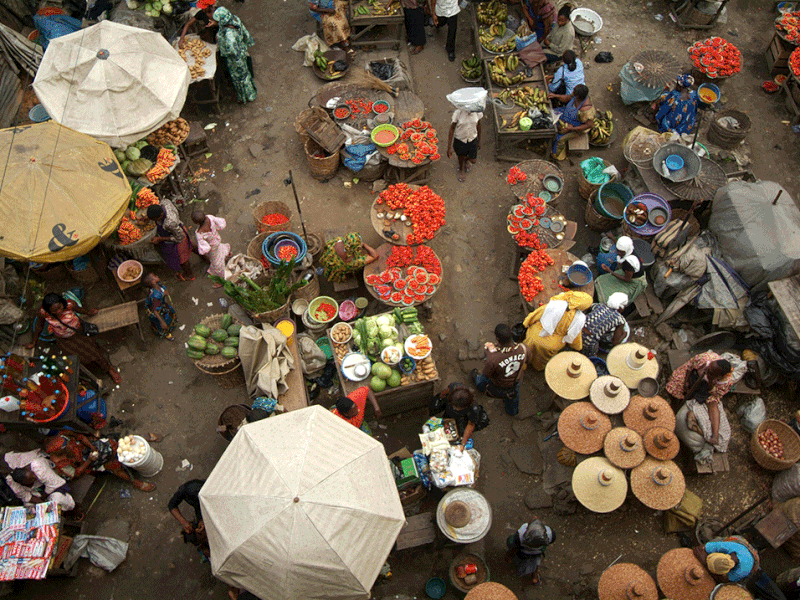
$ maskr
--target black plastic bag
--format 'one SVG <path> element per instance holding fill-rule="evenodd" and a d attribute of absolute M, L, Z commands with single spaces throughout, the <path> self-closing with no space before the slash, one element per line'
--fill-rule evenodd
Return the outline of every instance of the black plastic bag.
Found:
<path fill-rule="evenodd" d="M 333 65 L 333 69 L 338 72 L 344 71 L 347 69 L 347 65 L 346 61 L 342 60 L 336 60 Z"/>
<path fill-rule="evenodd" d="M 605 51 L 601 51 L 603 52 L 598 53 L 595 58 L 595 62 L 602 63 L 609 63 L 613 62 L 614 58 L 611 52 Z"/>
<path fill-rule="evenodd" d="M 516 343 L 521 343 L 525 339 L 527 330 L 521 321 L 512 327 L 512 340 Z"/>
<path fill-rule="evenodd" d="M 768 365 L 792 379 L 800 380 L 800 352 L 791 346 L 783 323 L 779 315 L 772 306 L 766 292 L 762 292 L 752 296 L 744 312 L 752 331 L 755 335 L 747 340 Z"/>
<path fill-rule="evenodd" d="M 390 79 L 394 74 L 394 65 L 387 63 L 375 61 L 376 62 L 370 62 L 369 68 L 373 75 L 384 81 Z"/>

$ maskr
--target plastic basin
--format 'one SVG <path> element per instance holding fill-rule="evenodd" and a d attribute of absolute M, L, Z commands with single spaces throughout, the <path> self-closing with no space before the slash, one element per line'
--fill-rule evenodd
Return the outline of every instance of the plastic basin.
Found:
<path fill-rule="evenodd" d="M 386 123 L 388 124 L 379 125 L 373 129 L 370 135 L 370 139 L 379 147 L 388 147 L 395 143 L 398 139 L 400 134 L 399 130 L 396 126 Z M 377 138 L 380 133 L 386 131 L 392 133 L 392 139 L 385 135 L 386 140 L 379 141 Z"/>
<path fill-rule="evenodd" d="M 665 159 L 665 163 L 668 169 L 673 172 L 682 169 L 684 165 L 684 159 L 677 155 L 670 155 Z"/>
<path fill-rule="evenodd" d="M 281 261 L 277 257 L 276 252 L 281 242 L 288 240 L 294 242 L 299 250 L 298 254 L 295 258 L 296 265 L 300 263 L 306 255 L 307 251 L 307 247 L 305 242 L 302 237 L 292 232 L 282 231 L 268 235 L 262 244 L 262 254 L 271 265 L 275 266 L 279 265 Z"/>
<path fill-rule="evenodd" d="M 431 598 L 435 600 L 441 599 L 445 594 L 447 586 L 445 581 L 438 577 L 434 577 L 429 579 L 425 587 L 426 594 Z"/>
<path fill-rule="evenodd" d="M 126 260 L 119 265 L 116 272 L 118 278 L 125 283 L 133 283 L 139 281 L 143 274 L 143 266 L 139 261 L 133 260 Z M 132 267 L 138 267 L 138 276 L 131 278 L 127 278 L 125 275 L 126 271 Z"/>
<path fill-rule="evenodd" d="M 312 301 L 309 305 L 308 312 L 309 318 L 314 322 L 321 324 L 326 324 L 335 320 L 338 315 L 339 306 L 336 300 L 327 296 L 319 296 Z M 335 309 L 330 317 L 323 317 L 322 314 L 317 315 L 317 311 L 323 303 L 330 304 Z"/>
<path fill-rule="evenodd" d="M 595 207 L 600 214 L 606 217 L 614 219 L 622 219 L 625 207 L 634 195 L 632 190 L 623 184 L 614 182 L 604 183 L 599 189 L 595 201 Z"/>
<path fill-rule="evenodd" d="M 37 104 L 31 108 L 28 114 L 30 120 L 36 123 L 39 123 L 47 121 L 51 118 L 42 104 Z"/>
<path fill-rule="evenodd" d="M 721 90 L 714 84 L 707 83 L 699 85 L 698 89 L 698 96 L 701 103 L 707 106 L 712 106 L 718 102 L 721 96 Z"/>
<path fill-rule="evenodd" d="M 587 285 L 593 280 L 593 276 L 591 270 L 587 267 L 583 265 L 571 265 L 567 272 L 567 278 L 574 286 L 581 287 Z"/>

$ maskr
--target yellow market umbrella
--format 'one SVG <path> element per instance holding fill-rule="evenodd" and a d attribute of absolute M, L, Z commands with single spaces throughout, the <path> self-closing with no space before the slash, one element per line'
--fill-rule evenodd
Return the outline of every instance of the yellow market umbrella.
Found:
<path fill-rule="evenodd" d="M 111 148 L 89 136 L 49 121 L 44 123 L 0 130 L 0 220 L 4 225 L 0 231 L 0 255 L 20 260 L 51 263 L 69 260 L 85 254 L 116 229 L 131 197 L 131 188 Z"/>

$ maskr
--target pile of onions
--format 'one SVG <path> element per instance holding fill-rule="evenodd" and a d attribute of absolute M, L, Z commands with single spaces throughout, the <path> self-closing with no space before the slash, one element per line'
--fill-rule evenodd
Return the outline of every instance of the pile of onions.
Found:
<path fill-rule="evenodd" d="M 767 428 L 757 436 L 760 444 L 768 454 L 778 459 L 784 459 L 784 450 L 782 442 L 774 430 Z"/>
<path fill-rule="evenodd" d="M 119 443 L 118 442 L 117 454 L 120 461 L 125 464 L 131 464 L 136 462 L 142 458 L 146 453 L 146 449 L 144 444 L 131 435 L 120 438 Z"/>

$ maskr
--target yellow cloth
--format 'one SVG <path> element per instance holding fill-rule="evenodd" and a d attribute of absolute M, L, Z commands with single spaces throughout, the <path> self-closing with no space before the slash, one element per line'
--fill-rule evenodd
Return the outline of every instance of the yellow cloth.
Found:
<path fill-rule="evenodd" d="M 550 300 L 562 300 L 568 302 L 568 307 L 555 330 L 553 335 L 543 337 L 539 336 L 543 328 L 540 321 L 547 305 L 542 305 L 526 317 L 522 324 L 528 329 L 524 343 L 532 352 L 531 363 L 534 369 L 543 370 L 550 358 L 556 355 L 565 345 L 563 338 L 567 333 L 575 313 L 580 310 L 586 310 L 592 305 L 592 296 L 583 292 L 570 291 L 553 296 Z M 582 348 L 582 334 L 579 334 L 569 346 L 574 350 L 579 352 Z"/>

